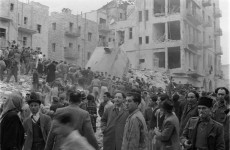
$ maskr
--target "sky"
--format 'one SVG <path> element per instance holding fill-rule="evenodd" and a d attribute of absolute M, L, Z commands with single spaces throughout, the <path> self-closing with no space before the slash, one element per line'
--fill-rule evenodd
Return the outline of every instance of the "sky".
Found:
<path fill-rule="evenodd" d="M 55 11 L 60 12 L 62 8 L 67 8 L 71 9 L 73 14 L 78 14 L 86 12 L 90 12 L 92 10 L 96 10 L 106 4 L 106 3 L 112 1 L 110 0 L 19 0 L 24 2 L 33 1 L 38 2 L 49 7 L 49 11 L 51 12 Z M 230 64 L 230 60 L 229 45 L 230 41 L 229 37 L 230 29 L 230 24 L 229 22 L 230 20 L 228 16 L 230 16 L 230 10 L 229 12 L 230 4 L 229 0 L 219 0 L 220 9 L 222 12 L 222 16 L 220 20 L 220 25 L 223 32 L 223 36 L 221 36 L 221 46 L 223 51 L 222 60 L 221 58 L 222 64 Z"/>

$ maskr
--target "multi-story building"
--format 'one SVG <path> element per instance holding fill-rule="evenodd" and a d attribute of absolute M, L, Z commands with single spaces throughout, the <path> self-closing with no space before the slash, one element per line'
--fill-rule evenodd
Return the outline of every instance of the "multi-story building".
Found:
<path fill-rule="evenodd" d="M 0 43 L 0 47 L 6 47 L 7 45 L 7 41 L 13 42 L 11 41 L 15 40 L 21 47 L 30 47 L 34 49 L 34 50 L 38 50 L 42 52 L 47 55 L 48 45 L 48 23 L 49 7 L 46 6 L 36 2 L 24 3 L 17 0 L 1 0 L 0 7 L 0 38 L 1 42 Z"/>
<path fill-rule="evenodd" d="M 49 21 L 49 55 L 48 53 L 49 58 L 56 60 L 63 60 L 69 63 L 70 63 L 76 64 L 82 67 L 84 67 L 89 59 L 92 53 L 97 46 L 98 36 L 98 26 L 96 22 L 86 19 L 86 15 L 76 15 L 72 14 L 70 9 L 66 8 L 64 8 L 61 13 L 56 12 L 52 12 Z"/>
<path fill-rule="evenodd" d="M 222 35 L 222 31 L 220 25 L 221 10 L 219 8 L 219 0 L 136 0 L 135 6 L 127 6 L 127 16 L 125 21 L 120 21 L 112 27 L 116 30 L 116 38 L 119 39 L 120 35 L 124 35 L 124 48 L 131 62 L 133 68 L 145 69 L 151 69 L 160 68 L 168 71 L 176 83 L 188 84 L 192 84 L 196 87 L 203 88 L 207 91 L 212 91 L 217 86 L 216 81 L 220 75 L 221 64 L 220 61 L 222 53 L 220 42 L 220 36 Z"/>

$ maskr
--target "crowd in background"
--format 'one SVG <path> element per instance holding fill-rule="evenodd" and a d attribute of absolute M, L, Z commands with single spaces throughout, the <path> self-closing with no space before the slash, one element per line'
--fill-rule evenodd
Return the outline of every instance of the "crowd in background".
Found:
<path fill-rule="evenodd" d="M 98 149 L 102 146 L 104 150 L 178 150 L 182 149 L 195 150 L 229 150 L 229 112 L 230 108 L 229 101 L 229 91 L 223 87 L 218 88 L 212 92 L 198 92 L 195 88 L 188 85 L 180 86 L 176 85 L 172 82 L 169 82 L 166 90 L 151 85 L 142 78 L 134 77 L 131 70 L 128 76 L 116 77 L 105 72 L 93 72 L 90 67 L 86 69 L 63 61 L 59 62 L 48 60 L 39 52 L 34 52 L 29 48 L 23 48 L 19 50 L 14 41 L 7 49 L 2 51 L 0 59 L 0 67 L 1 81 L 7 75 L 5 82 L 9 82 L 12 75 L 14 76 L 16 83 L 19 70 L 21 74 L 28 74 L 32 76 L 31 92 L 28 92 L 25 97 L 19 92 L 6 92 L 2 98 L 3 102 L 1 109 L 1 150 L 15 149 L 18 150 L 23 149 L 56 150 L 61 148 L 66 150 L 75 147 L 82 149 Z M 102 145 L 96 140 L 95 133 L 99 130 L 101 130 L 103 137 Z M 100 126 L 97 125 L 97 118 L 100 118 Z"/>

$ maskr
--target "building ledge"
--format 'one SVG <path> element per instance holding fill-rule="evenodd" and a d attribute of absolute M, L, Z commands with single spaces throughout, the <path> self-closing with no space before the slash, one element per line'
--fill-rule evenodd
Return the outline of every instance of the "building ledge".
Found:
<path fill-rule="evenodd" d="M 80 32 L 78 31 L 65 31 L 65 35 L 71 37 L 80 37 Z"/>
<path fill-rule="evenodd" d="M 8 22 L 12 20 L 9 16 L 0 16 L 0 21 L 4 21 Z"/>
<path fill-rule="evenodd" d="M 18 31 L 23 32 L 30 34 L 34 34 L 38 32 L 37 31 L 26 27 L 20 26 L 18 27 Z"/>
<path fill-rule="evenodd" d="M 198 72 L 200 71 L 194 70 L 188 70 L 187 73 L 187 75 L 194 78 L 203 77 L 205 76 L 203 75 L 200 73 Z"/>

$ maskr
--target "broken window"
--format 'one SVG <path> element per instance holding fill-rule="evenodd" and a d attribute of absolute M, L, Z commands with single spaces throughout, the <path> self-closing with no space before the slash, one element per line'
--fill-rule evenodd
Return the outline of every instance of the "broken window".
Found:
<path fill-rule="evenodd" d="M 180 12 L 180 0 L 170 0 L 168 1 L 169 5 L 168 3 L 169 9 L 168 7 L 169 14 L 181 13 Z"/>
<path fill-rule="evenodd" d="M 56 48 L 56 43 L 52 43 L 52 51 L 55 52 Z"/>
<path fill-rule="evenodd" d="M 142 37 L 139 37 L 139 43 L 141 46 L 142 42 Z"/>
<path fill-rule="evenodd" d="M 23 46 L 26 46 L 27 44 L 27 37 L 23 37 Z"/>
<path fill-rule="evenodd" d="M 165 14 L 165 0 L 154 0 L 154 16 L 157 17 L 164 16 Z"/>
<path fill-rule="evenodd" d="M 28 19 L 27 17 L 24 17 L 24 23 L 26 26 Z"/>
<path fill-rule="evenodd" d="M 72 49 L 73 47 L 73 43 L 69 43 L 69 48 Z"/>
<path fill-rule="evenodd" d="M 156 23 L 158 24 L 154 24 L 153 27 L 153 40 L 158 43 L 159 42 L 164 42 L 165 40 L 165 23 Z"/>
<path fill-rule="evenodd" d="M 168 39 L 173 40 L 180 40 L 181 39 L 180 30 L 180 21 L 171 21 L 173 22 L 168 22 Z"/>
<path fill-rule="evenodd" d="M 12 2 L 10 5 L 10 11 L 13 11 L 14 9 L 14 4 Z"/>
<path fill-rule="evenodd" d="M 155 52 L 154 55 L 154 66 L 158 68 L 165 68 L 165 52 Z"/>
<path fill-rule="evenodd" d="M 148 10 L 145 10 L 145 21 L 148 21 L 149 19 L 149 15 L 147 14 L 149 14 Z"/>
<path fill-rule="evenodd" d="M 139 22 L 143 21 L 142 20 L 142 11 L 139 11 Z"/>
<path fill-rule="evenodd" d="M 78 45 L 78 50 L 80 53 L 80 45 Z"/>
<path fill-rule="evenodd" d="M 69 30 L 72 31 L 73 27 L 73 23 L 70 22 L 69 25 Z"/>
<path fill-rule="evenodd" d="M 106 20 L 102 18 L 99 19 L 99 24 L 106 24 Z"/>
<path fill-rule="evenodd" d="M 129 39 L 132 39 L 132 28 L 129 28 Z"/>
<path fill-rule="evenodd" d="M 149 36 L 146 36 L 145 39 L 146 40 L 146 44 L 150 43 L 149 42 Z"/>
<path fill-rule="evenodd" d="M 91 41 L 92 39 L 92 33 L 88 32 L 88 41 Z"/>
<path fill-rule="evenodd" d="M 55 30 L 56 30 L 56 23 L 52 23 L 52 29 Z"/>
<path fill-rule="evenodd" d="M 139 59 L 139 64 L 146 62 L 145 61 L 145 59 Z"/>
<path fill-rule="evenodd" d="M 169 69 L 180 68 L 181 66 L 180 51 L 180 47 L 169 47 L 168 50 L 168 67 Z"/>
<path fill-rule="evenodd" d="M 38 34 L 39 33 L 41 33 L 41 28 L 42 26 L 38 24 L 37 27 Z"/>
<path fill-rule="evenodd" d="M 6 36 L 6 29 L 2 28 L 0 28 L 0 38 L 4 38 L 5 40 Z"/>

